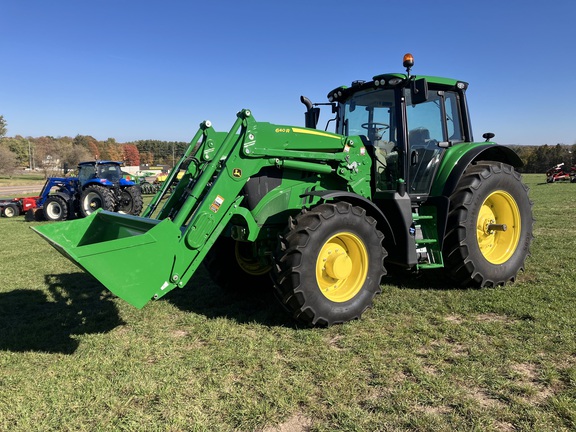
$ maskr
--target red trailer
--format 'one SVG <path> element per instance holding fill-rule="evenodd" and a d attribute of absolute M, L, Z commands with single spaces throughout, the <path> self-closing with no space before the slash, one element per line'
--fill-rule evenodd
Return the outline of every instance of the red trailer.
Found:
<path fill-rule="evenodd" d="M 18 198 L 0 199 L 0 215 L 9 218 L 24 214 L 29 210 L 37 208 L 37 199 L 40 197 L 22 197 Z"/>

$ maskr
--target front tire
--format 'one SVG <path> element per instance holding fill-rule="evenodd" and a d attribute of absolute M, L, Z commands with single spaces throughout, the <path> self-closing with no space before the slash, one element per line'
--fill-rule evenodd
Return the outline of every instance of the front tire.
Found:
<path fill-rule="evenodd" d="M 371 307 L 375 295 L 381 291 L 380 281 L 386 273 L 383 262 L 387 254 L 382 245 L 384 236 L 376 227 L 376 222 L 362 207 L 355 207 L 346 202 L 322 204 L 291 219 L 286 232 L 280 236 L 274 271 L 275 289 L 279 299 L 296 320 L 308 325 L 327 326 L 359 319 L 366 309 Z"/>
<path fill-rule="evenodd" d="M 512 166 L 502 163 L 484 163 L 480 162 L 467 168 L 450 200 L 450 206 L 447 224 L 448 229 L 445 238 L 443 250 L 445 265 L 451 278 L 459 285 L 480 287 L 504 285 L 508 282 L 514 282 L 519 271 L 523 270 L 533 236 L 533 228 L 532 203 L 529 199 L 527 186 L 522 183 L 520 174 L 516 172 Z"/>
<path fill-rule="evenodd" d="M 68 215 L 68 208 L 65 200 L 58 196 L 49 196 L 46 200 L 43 206 L 43 210 L 44 219 L 48 221 L 62 221 L 67 219 Z"/>
<path fill-rule="evenodd" d="M 262 287 L 271 287 L 270 273 L 271 265 L 263 262 L 255 255 L 254 243 L 250 242 L 240 242 L 228 237 L 221 236 L 210 249 L 205 258 L 204 264 L 212 280 L 223 289 L 230 291 L 238 291 L 246 289 L 251 290 Z"/>
<path fill-rule="evenodd" d="M 109 211 L 114 211 L 114 199 L 112 193 L 108 188 L 96 185 L 86 187 L 86 188 L 82 193 L 80 201 L 80 212 L 83 217 L 88 216 L 99 208 Z"/>

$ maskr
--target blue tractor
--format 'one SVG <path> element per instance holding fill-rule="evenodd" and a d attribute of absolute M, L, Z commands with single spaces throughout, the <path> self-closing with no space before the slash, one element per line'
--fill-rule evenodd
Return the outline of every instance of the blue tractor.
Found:
<path fill-rule="evenodd" d="M 99 209 L 123 213 L 138 216 L 142 210 L 143 206 L 142 194 L 139 185 L 122 177 L 121 162 L 111 161 L 91 161 L 78 164 L 78 177 L 54 177 L 48 178 L 37 201 L 37 207 L 42 209 L 42 213 L 45 220 L 58 221 L 80 217 L 85 217 Z"/>

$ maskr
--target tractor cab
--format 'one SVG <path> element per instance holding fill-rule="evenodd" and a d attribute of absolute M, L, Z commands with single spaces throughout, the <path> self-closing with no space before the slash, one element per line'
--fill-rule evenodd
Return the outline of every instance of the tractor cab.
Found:
<path fill-rule="evenodd" d="M 83 188 L 86 185 L 93 183 L 102 184 L 108 186 L 116 185 L 125 186 L 133 185 L 134 183 L 123 178 L 123 174 L 121 170 L 121 163 L 114 161 L 96 161 L 92 162 L 83 162 L 78 165 L 79 172 L 78 175 L 80 184 Z"/>
<path fill-rule="evenodd" d="M 336 113 L 336 132 L 345 136 L 358 135 L 364 138 L 366 146 L 373 158 L 375 192 L 407 190 L 413 201 L 424 201 L 428 195 L 445 149 L 457 143 L 473 141 L 468 117 L 465 94 L 468 84 L 457 80 L 435 77 L 409 75 L 414 59 L 408 54 L 403 58 L 407 74 L 391 73 L 374 76 L 371 81 L 353 81 L 350 87 L 342 86 L 331 91 L 327 96 Z"/>

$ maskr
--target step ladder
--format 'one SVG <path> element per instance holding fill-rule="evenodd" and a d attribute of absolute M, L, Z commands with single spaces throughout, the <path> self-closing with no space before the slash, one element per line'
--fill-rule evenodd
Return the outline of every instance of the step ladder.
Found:
<path fill-rule="evenodd" d="M 417 269 L 427 269 L 442 268 L 444 267 L 442 254 L 438 247 L 438 239 L 435 237 L 430 237 L 429 234 L 436 233 L 435 218 L 430 215 L 421 215 L 417 213 L 412 213 L 414 224 L 416 230 L 414 238 L 415 241 L 417 254 L 420 256 L 425 254 L 425 258 L 417 264 Z"/>

